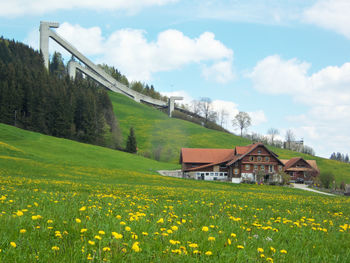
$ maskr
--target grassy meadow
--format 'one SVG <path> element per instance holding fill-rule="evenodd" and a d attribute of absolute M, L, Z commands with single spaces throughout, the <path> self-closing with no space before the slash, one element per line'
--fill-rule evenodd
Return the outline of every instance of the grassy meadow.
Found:
<path fill-rule="evenodd" d="M 146 156 L 154 158 L 154 153 L 161 148 L 161 156 L 160 160 L 166 162 L 178 163 L 180 150 L 182 147 L 197 148 L 232 148 L 236 146 L 250 145 L 251 141 L 234 135 L 208 129 L 190 122 L 177 119 L 170 118 L 165 114 L 160 111 L 153 108 L 136 102 L 120 94 L 109 92 L 110 97 L 125 140 L 129 132 L 130 127 L 134 127 L 138 143 L 139 153 Z M 282 159 L 287 159 L 300 156 L 306 159 L 315 159 L 321 171 L 332 171 L 335 175 L 338 186 L 343 181 L 350 184 L 350 164 L 299 153 L 288 150 L 271 147 L 268 147 L 273 151 Z"/>
<path fill-rule="evenodd" d="M 163 177 L 155 174 L 156 169 L 172 169 L 178 165 L 157 162 L 137 156 L 26 131 L 0 124 L 0 262 L 203 262 L 350 262 L 350 199 L 343 197 L 330 197 L 284 187 L 256 185 L 236 185 L 227 183 L 195 181 Z"/>

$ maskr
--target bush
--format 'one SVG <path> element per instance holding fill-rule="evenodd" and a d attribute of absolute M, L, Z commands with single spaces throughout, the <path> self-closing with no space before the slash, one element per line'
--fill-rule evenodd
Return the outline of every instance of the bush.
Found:
<path fill-rule="evenodd" d="M 324 172 L 320 174 L 320 179 L 321 183 L 324 188 L 329 189 L 331 184 L 334 180 L 334 178 L 335 178 L 333 173 L 331 172 Z"/>
<path fill-rule="evenodd" d="M 281 184 L 284 185 L 288 185 L 290 181 L 291 178 L 290 175 L 289 175 L 284 172 L 279 172 L 278 174 L 281 178 Z"/>

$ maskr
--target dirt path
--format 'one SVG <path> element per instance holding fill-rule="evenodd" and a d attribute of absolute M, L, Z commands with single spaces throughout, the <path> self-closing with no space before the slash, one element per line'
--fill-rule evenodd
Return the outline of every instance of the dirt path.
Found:
<path fill-rule="evenodd" d="M 307 185 L 303 184 L 294 184 L 294 188 L 300 189 L 313 192 L 325 195 L 332 196 L 336 196 L 333 194 L 327 193 L 312 189 L 307 187 Z"/>

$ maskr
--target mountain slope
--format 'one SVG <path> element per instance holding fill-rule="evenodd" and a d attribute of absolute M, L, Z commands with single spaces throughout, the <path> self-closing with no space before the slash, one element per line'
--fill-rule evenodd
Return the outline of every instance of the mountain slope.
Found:
<path fill-rule="evenodd" d="M 181 147 L 216 148 L 230 148 L 250 144 L 251 141 L 234 135 L 208 129 L 190 122 L 172 118 L 170 118 L 165 114 L 160 111 L 146 105 L 137 103 L 123 95 L 110 92 L 109 95 L 111 99 L 115 113 L 120 124 L 124 137 L 128 136 L 129 128 L 134 126 L 139 149 L 139 153 L 148 157 L 154 158 L 160 155 L 160 160 L 168 162 L 177 163 L 179 159 L 179 155 Z M 316 160 L 321 171 L 331 171 L 335 174 L 337 184 L 343 181 L 350 184 L 350 164 L 340 162 L 278 148 L 268 147 L 273 151 L 282 159 L 289 159 L 293 157 L 300 156 L 306 159 L 312 159 Z"/>

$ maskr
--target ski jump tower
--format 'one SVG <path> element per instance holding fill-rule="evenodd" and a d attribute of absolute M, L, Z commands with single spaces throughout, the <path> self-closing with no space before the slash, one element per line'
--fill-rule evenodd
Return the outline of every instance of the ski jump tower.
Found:
<path fill-rule="evenodd" d="M 44 60 L 45 67 L 49 69 L 49 38 L 51 38 L 75 57 L 85 66 L 71 60 L 68 64 L 68 72 L 70 77 L 74 79 L 76 74 L 76 70 L 78 70 L 89 76 L 108 89 L 115 92 L 123 94 L 133 99 L 138 102 L 143 102 L 161 108 L 168 108 L 169 117 L 171 117 L 172 113 L 175 108 L 175 101 L 184 99 L 181 97 L 170 97 L 168 102 L 161 101 L 137 92 L 131 89 L 125 85 L 119 82 L 112 77 L 101 68 L 95 64 L 81 53 L 67 41 L 65 40 L 50 28 L 58 28 L 60 23 L 52 22 L 46 22 L 42 21 L 40 24 L 40 47 Z"/>

